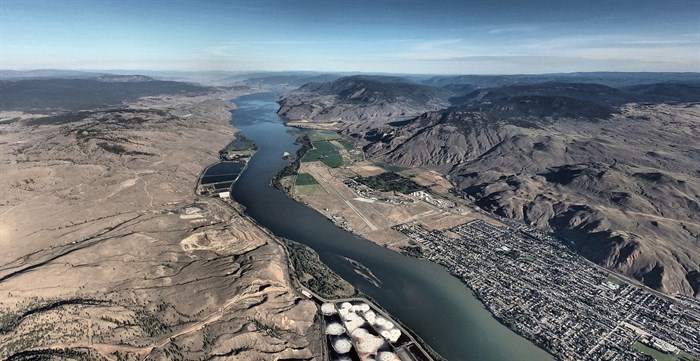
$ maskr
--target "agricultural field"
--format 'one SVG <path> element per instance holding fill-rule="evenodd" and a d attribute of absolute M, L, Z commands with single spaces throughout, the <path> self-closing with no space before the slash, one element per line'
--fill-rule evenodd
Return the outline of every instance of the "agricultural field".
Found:
<path fill-rule="evenodd" d="M 307 150 L 300 162 L 314 162 L 319 161 L 332 168 L 337 168 L 364 160 L 364 155 L 360 149 L 356 149 L 353 142 L 346 139 L 342 139 L 340 135 L 332 131 L 326 131 L 315 130 L 302 133 L 311 145 L 311 149 Z"/>
<path fill-rule="evenodd" d="M 313 176 L 307 173 L 302 173 L 297 176 L 295 185 L 299 186 L 312 185 L 317 185 L 319 184 Z"/>
<path fill-rule="evenodd" d="M 311 141 L 313 148 L 307 151 L 302 158 L 300 162 L 312 162 L 319 161 L 332 168 L 337 168 L 344 165 L 344 160 L 338 148 L 326 140 L 327 141 Z"/>
<path fill-rule="evenodd" d="M 335 132 L 331 131 L 316 130 L 312 131 L 311 131 L 307 134 L 310 141 L 314 142 L 317 141 L 327 141 L 340 139 L 340 135 Z"/>
<path fill-rule="evenodd" d="M 346 165 L 364 160 L 364 154 L 361 149 L 355 148 L 354 143 L 348 140 L 341 139 L 337 140 L 331 141 L 331 143 L 338 148 L 345 161 Z"/>
<path fill-rule="evenodd" d="M 365 177 L 356 177 L 355 180 L 375 190 L 383 192 L 388 192 L 393 191 L 407 194 L 425 189 L 412 180 L 401 176 L 395 173 L 387 172 L 375 176 Z"/>
<path fill-rule="evenodd" d="M 326 194 L 326 191 L 324 189 L 312 175 L 307 173 L 300 173 L 296 178 L 294 188 L 294 194 L 300 196 L 319 195 Z"/>
<path fill-rule="evenodd" d="M 346 150 L 350 151 L 354 149 L 354 145 L 351 141 L 345 140 L 337 140 L 337 144 L 338 143 L 343 146 Z"/>

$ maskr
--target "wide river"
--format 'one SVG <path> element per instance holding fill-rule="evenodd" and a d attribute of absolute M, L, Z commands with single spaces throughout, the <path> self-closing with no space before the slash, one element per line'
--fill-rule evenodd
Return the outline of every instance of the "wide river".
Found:
<path fill-rule="evenodd" d="M 281 157 L 284 151 L 294 154 L 300 146 L 294 144 L 295 138 L 277 115 L 276 93 L 262 93 L 239 97 L 233 101 L 238 105 L 232 123 L 259 146 L 259 150 L 251 160 L 247 168 L 232 189 L 232 197 L 246 207 L 246 213 L 275 234 L 310 246 L 318 252 L 322 260 L 332 269 L 376 301 L 424 340 L 436 351 L 450 361 L 475 360 L 552 360 L 550 355 L 496 321 L 466 286 L 437 264 L 404 256 L 363 239 L 339 228 L 316 211 L 296 202 L 269 185 L 270 179 L 289 163 Z M 352 258 L 368 267 L 381 282 L 381 287 L 377 287 L 354 272 L 352 266 L 340 256 Z"/>

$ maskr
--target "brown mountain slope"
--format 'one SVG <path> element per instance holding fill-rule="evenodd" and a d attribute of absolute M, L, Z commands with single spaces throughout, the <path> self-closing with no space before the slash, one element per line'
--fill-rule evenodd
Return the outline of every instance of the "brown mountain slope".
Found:
<path fill-rule="evenodd" d="M 426 114 L 411 124 L 389 131 L 391 135 L 366 147 L 368 154 L 400 164 L 435 167 L 451 175 L 453 180 L 484 209 L 546 229 L 551 229 L 573 242 L 581 253 L 598 263 L 633 276 L 650 286 L 666 292 L 699 295 L 700 287 L 696 275 L 700 268 L 700 152 L 696 146 L 700 141 L 700 106 L 670 105 L 641 106 L 628 104 L 616 117 L 598 122 L 563 121 L 539 124 L 535 127 L 511 122 L 490 122 L 480 113 Z"/>
<path fill-rule="evenodd" d="M 450 104 L 447 100 L 452 93 L 443 89 L 417 84 L 403 78 L 383 76 L 349 76 L 325 83 L 309 83 L 292 92 L 284 95 L 280 102 L 281 106 L 278 112 L 280 115 L 290 119 L 322 121 L 326 122 L 359 120 L 363 119 L 414 116 L 426 111 L 441 109 Z"/>
<path fill-rule="evenodd" d="M 636 98 L 657 101 L 697 100 L 698 95 L 687 92 L 688 85 L 661 84 L 619 89 L 590 84 L 542 83 L 531 85 L 481 89 L 451 101 L 460 103 L 459 107 L 425 113 L 413 118 L 369 116 L 365 112 L 368 104 L 344 105 L 343 111 L 334 118 L 333 126 L 342 132 L 359 139 L 369 157 L 399 164 L 428 167 L 445 173 L 480 206 L 487 210 L 554 232 L 570 241 L 579 252 L 597 263 L 630 275 L 663 292 L 700 296 L 700 151 L 695 144 L 700 144 L 700 106 L 694 103 L 641 105 L 633 102 Z M 280 113 L 291 120 L 301 119 L 328 124 L 328 118 L 318 112 L 302 110 L 306 105 L 313 108 L 318 95 L 313 95 L 307 103 L 302 96 L 294 99 L 298 112 L 285 112 L 286 98 L 282 99 Z M 660 87 L 667 90 L 653 99 L 638 92 Z M 391 106 L 400 107 L 406 104 L 397 100 Z"/>

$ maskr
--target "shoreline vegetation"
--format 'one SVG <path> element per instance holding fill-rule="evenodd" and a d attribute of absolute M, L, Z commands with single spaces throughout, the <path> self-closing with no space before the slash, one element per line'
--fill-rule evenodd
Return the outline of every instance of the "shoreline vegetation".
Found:
<path fill-rule="evenodd" d="M 358 290 L 347 281 L 337 274 L 321 261 L 319 256 L 311 247 L 285 238 L 281 238 L 282 243 L 284 244 L 288 251 L 290 263 L 290 272 L 299 283 L 313 292 L 327 299 L 339 299 L 363 296 Z"/>
<path fill-rule="evenodd" d="M 298 149 L 294 158 L 290 158 L 290 163 L 273 177 L 270 181 L 271 185 L 289 197 L 299 201 L 298 199 L 294 197 L 292 191 L 293 183 L 286 184 L 283 180 L 288 177 L 296 176 L 299 169 L 301 160 L 306 152 L 312 148 L 311 142 L 306 133 L 302 132 L 297 135 L 296 142 L 302 146 Z"/>
<path fill-rule="evenodd" d="M 348 298 L 364 299 L 383 312 L 388 315 L 404 329 L 408 331 L 411 335 L 430 356 L 436 361 L 447 361 L 418 336 L 408 327 L 384 308 L 376 300 L 357 289 L 322 262 L 315 250 L 305 245 L 285 238 L 277 237 L 278 241 L 284 245 L 288 254 L 290 263 L 290 276 L 295 278 L 297 282 L 320 296 L 330 300 Z M 343 257 L 355 267 L 364 269 L 373 277 L 370 270 L 356 261 Z M 346 292 L 352 289 L 352 293 Z"/>
<path fill-rule="evenodd" d="M 448 361 L 438 353 L 426 342 L 399 319 L 394 316 L 372 297 L 360 291 L 332 270 L 324 263 L 320 259 L 316 251 L 306 245 L 281 237 L 276 236 L 269 230 L 261 225 L 254 219 L 244 214 L 245 207 L 235 202 L 225 202 L 240 212 L 242 216 L 262 230 L 282 247 L 287 256 L 287 260 L 289 263 L 290 271 L 287 275 L 292 283 L 295 281 L 307 288 L 323 297 L 328 297 L 312 287 L 305 286 L 296 275 L 309 271 L 313 272 L 319 270 L 324 274 L 329 274 L 336 281 L 348 284 L 354 292 L 352 295 L 342 298 L 348 298 L 363 299 L 370 303 L 375 307 L 391 317 L 393 321 L 397 323 L 403 328 L 408 331 L 411 335 L 430 356 L 436 361 Z M 312 266 L 309 268 L 307 264 L 303 264 L 300 271 L 296 269 L 292 270 L 293 259 L 301 260 L 307 257 L 313 261 Z M 300 256 L 294 254 L 299 251 L 305 255 Z M 334 288 L 337 286 L 331 284 L 329 287 Z M 301 293 L 301 291 L 295 288 L 297 292 Z"/>
<path fill-rule="evenodd" d="M 219 151 L 220 159 L 222 161 L 244 161 L 247 163 L 258 150 L 258 148 L 255 142 L 240 132 L 235 133 L 235 139 L 230 142 L 225 148 Z"/>

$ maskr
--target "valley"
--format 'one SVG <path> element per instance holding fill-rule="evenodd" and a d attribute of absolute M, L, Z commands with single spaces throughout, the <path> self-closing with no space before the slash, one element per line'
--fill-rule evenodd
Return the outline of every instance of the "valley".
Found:
<path fill-rule="evenodd" d="M 623 0 L 563 1 L 541 0 L 326 1 L 238 0 L 170 1 L 0 0 L 0 361 L 700 361 L 700 4 L 698 0 Z"/>
<path fill-rule="evenodd" d="M 6 166 L 1 236 L 5 259 L 0 276 L 1 356 L 18 360 L 49 356 L 82 359 L 187 359 L 204 356 L 244 359 L 323 359 L 341 353 L 327 342 L 337 336 L 325 335 L 318 308 L 328 303 L 348 310 L 341 321 L 351 327 L 351 313 L 386 307 L 405 333 L 416 333 L 409 343 L 384 338 L 397 354 L 372 348 L 372 355 L 458 359 L 514 357 L 522 353 L 535 360 L 552 357 L 525 339 L 563 360 L 618 356 L 633 359 L 670 349 L 681 361 L 697 359 L 693 330 L 698 320 L 696 253 L 686 245 L 697 242 L 695 149 L 683 139 L 694 136 L 700 111 L 686 85 L 664 88 L 668 102 L 644 97 L 649 86 L 627 85 L 622 90 L 599 85 L 533 84 L 507 86 L 496 89 L 453 85 L 438 89 L 399 78 L 354 76 L 331 85 L 306 85 L 279 98 L 279 110 L 271 92 L 240 97 L 256 90 L 239 85 L 227 89 L 164 83 L 178 94 L 126 95 L 121 104 L 77 110 L 4 104 L 1 145 Z M 480 329 L 458 347 L 451 337 L 434 337 L 439 329 Z M 360 352 L 365 335 L 347 330 L 353 346 Z M 603 299 L 612 313 L 590 306 L 589 298 Z M 270 178 L 286 195 L 310 208 L 298 205 L 268 185 Z M 560 297 L 579 300 L 566 307 L 557 307 Z M 229 123 L 235 97 L 239 122 Z M 123 82 L 153 82 L 145 77 L 126 77 Z M 283 125 L 274 110 L 282 114 L 295 131 Z M 93 86 L 112 87 L 108 76 Z M 598 318 L 607 315 L 616 321 L 610 326 Z M 580 255 L 606 268 L 594 267 Z M 564 280 L 559 269 L 570 270 Z M 597 330 L 587 337 L 582 329 Z M 49 331 L 53 337 L 35 337 Z"/>

